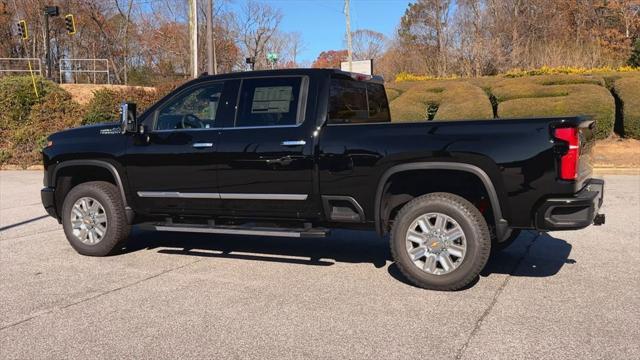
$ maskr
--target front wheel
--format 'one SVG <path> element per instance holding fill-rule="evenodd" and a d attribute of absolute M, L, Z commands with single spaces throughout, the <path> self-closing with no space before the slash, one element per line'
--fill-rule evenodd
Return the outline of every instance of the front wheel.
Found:
<path fill-rule="evenodd" d="M 62 221 L 65 234 L 72 247 L 80 254 L 91 256 L 105 256 L 112 252 L 116 246 L 126 240 L 130 231 L 130 227 L 126 221 L 124 205 L 119 192 L 116 186 L 107 182 L 96 181 L 83 183 L 73 187 L 65 197 L 62 208 Z"/>
<path fill-rule="evenodd" d="M 391 249 L 392 255 L 399 269 L 409 281 L 422 288 L 438 290 L 457 290 L 471 283 L 485 266 L 491 251 L 491 237 L 485 220 L 476 207 L 464 198 L 450 193 L 433 193 L 418 197 L 406 204 L 397 215 L 391 234 Z"/>

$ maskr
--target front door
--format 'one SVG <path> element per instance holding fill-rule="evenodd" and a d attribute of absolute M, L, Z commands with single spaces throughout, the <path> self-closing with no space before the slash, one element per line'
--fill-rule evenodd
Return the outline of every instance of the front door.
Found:
<path fill-rule="evenodd" d="M 311 97 L 308 78 L 303 76 L 275 77 L 247 78 L 242 80 L 237 115 L 234 124 L 221 130 L 218 152 L 221 159 L 221 165 L 219 169 L 219 192 L 225 209 L 231 215 L 252 218 L 286 218 L 307 219 L 317 217 L 320 212 L 316 205 L 320 203 L 314 194 L 313 175 L 314 166 L 313 151 L 314 141 L 313 134 L 315 125 L 313 120 L 305 121 L 308 114 L 313 114 L 312 104 L 307 104 L 307 93 Z"/>
<path fill-rule="evenodd" d="M 217 193 L 217 172 L 219 164 L 218 149 L 220 123 L 234 119 L 238 81 L 223 82 L 217 81 L 198 83 L 181 90 L 158 106 L 142 120 L 147 130 L 146 134 L 132 136 L 127 148 L 126 164 L 130 187 L 133 191 L 137 210 L 146 213 L 178 214 L 182 215 L 215 214 L 220 208 L 221 203 Z"/>

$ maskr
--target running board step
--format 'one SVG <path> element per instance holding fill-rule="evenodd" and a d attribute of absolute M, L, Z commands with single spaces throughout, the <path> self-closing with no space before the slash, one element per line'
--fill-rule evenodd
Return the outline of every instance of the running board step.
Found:
<path fill-rule="evenodd" d="M 177 232 L 200 233 L 223 234 L 265 236 L 299 238 L 321 238 L 326 237 L 329 233 L 329 229 L 317 228 L 287 228 L 265 227 L 233 226 L 228 226 L 218 225 L 214 226 L 186 224 L 173 224 L 157 224 L 152 227 L 157 231 Z"/>

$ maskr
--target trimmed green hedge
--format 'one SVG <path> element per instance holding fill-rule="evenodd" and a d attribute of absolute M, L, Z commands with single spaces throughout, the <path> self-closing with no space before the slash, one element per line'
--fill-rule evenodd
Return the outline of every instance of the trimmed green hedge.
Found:
<path fill-rule="evenodd" d="M 442 120 L 489 119 L 494 117 L 490 101 L 482 89 L 468 82 L 438 80 L 432 81 L 415 82 L 405 91 L 390 103 L 391 113 L 393 121 L 420 121 L 429 119 Z"/>
<path fill-rule="evenodd" d="M 636 139 L 640 139 L 640 77 L 626 77 L 615 81 L 614 86 L 614 90 L 618 96 L 622 104 L 623 129 L 625 137 L 630 137 Z"/>
<path fill-rule="evenodd" d="M 601 139 L 609 137 L 613 132 L 615 117 L 615 102 L 610 92 L 606 87 L 604 79 L 596 76 L 574 75 L 549 75 L 524 78 L 497 78 L 485 81 L 489 82 L 490 90 L 498 102 L 498 114 L 499 118 L 524 117 L 565 116 L 585 115 L 592 116 L 596 121 L 596 138 Z"/>

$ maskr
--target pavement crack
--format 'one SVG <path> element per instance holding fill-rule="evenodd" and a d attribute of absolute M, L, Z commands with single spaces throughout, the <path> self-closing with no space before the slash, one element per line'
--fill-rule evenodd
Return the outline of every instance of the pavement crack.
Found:
<path fill-rule="evenodd" d="M 129 288 L 150 280 L 154 279 L 163 275 L 186 267 L 201 261 L 203 259 L 199 259 L 188 263 L 168 269 L 125 285 L 104 291 L 89 297 L 78 300 L 62 306 L 57 306 L 40 312 L 34 315 L 7 325 L 0 327 L 0 331 L 2 331 L 16 326 L 29 321 L 54 312 L 58 310 L 62 310 L 80 304 L 84 303 L 121 290 Z"/>
<path fill-rule="evenodd" d="M 518 269 L 523 261 L 528 255 L 532 246 L 538 239 L 541 235 L 537 234 L 534 238 L 527 246 L 521 257 L 516 262 L 509 272 L 508 276 L 503 281 L 495 292 L 491 301 L 480 317 L 476 321 L 472 330 L 462 347 L 458 351 L 455 357 L 456 360 L 460 360 L 463 356 L 472 340 L 480 329 L 486 317 L 491 313 L 497 302 L 498 298 L 502 293 L 506 287 L 515 271 Z"/>

